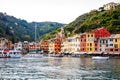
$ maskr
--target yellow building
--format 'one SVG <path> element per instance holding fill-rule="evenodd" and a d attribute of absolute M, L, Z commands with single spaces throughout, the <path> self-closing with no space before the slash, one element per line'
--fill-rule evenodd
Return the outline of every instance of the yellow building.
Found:
<path fill-rule="evenodd" d="M 8 41 L 8 48 L 11 49 L 13 48 L 13 45 L 11 41 Z"/>
<path fill-rule="evenodd" d="M 113 43 L 115 50 L 114 48 L 115 53 L 116 51 L 120 51 L 120 34 L 115 34 L 113 38 Z"/>
<path fill-rule="evenodd" d="M 94 44 L 95 46 L 94 39 L 95 41 L 94 37 L 94 33 L 90 32 L 87 32 L 86 35 L 86 51 L 88 54 L 94 52 L 95 51 L 95 47 Z"/>

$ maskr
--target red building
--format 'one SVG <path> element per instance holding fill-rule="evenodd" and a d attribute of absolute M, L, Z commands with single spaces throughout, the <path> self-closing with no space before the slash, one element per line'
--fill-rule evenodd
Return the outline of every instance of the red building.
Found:
<path fill-rule="evenodd" d="M 99 45 L 99 39 L 102 37 L 109 37 L 110 36 L 110 32 L 108 31 L 103 27 L 101 28 L 95 29 L 87 32 L 80 35 L 81 40 L 80 45 L 80 51 L 83 52 L 87 52 L 85 51 L 90 52 L 95 52 L 99 51 L 99 47 L 100 43 Z"/>
<path fill-rule="evenodd" d="M 99 28 L 91 31 L 89 32 L 94 32 L 94 38 L 105 37 L 109 37 L 110 36 L 110 32 L 108 31 L 103 27 L 101 28 Z"/>
<path fill-rule="evenodd" d="M 102 38 L 106 37 L 110 37 L 110 32 L 108 31 L 103 27 L 101 28 L 95 29 L 91 31 L 87 32 L 87 35 L 89 36 L 89 34 L 93 34 L 93 36 L 94 40 L 93 38 L 94 44 L 93 43 L 94 46 L 94 51 L 96 52 L 100 51 L 99 48 L 100 42 L 99 44 L 99 39 Z M 88 37 L 86 37 L 88 38 L 90 37 Z"/>
<path fill-rule="evenodd" d="M 46 51 L 50 50 L 49 49 L 48 46 L 49 48 L 49 42 L 47 41 L 42 41 L 41 40 L 40 45 L 41 50 Z"/>

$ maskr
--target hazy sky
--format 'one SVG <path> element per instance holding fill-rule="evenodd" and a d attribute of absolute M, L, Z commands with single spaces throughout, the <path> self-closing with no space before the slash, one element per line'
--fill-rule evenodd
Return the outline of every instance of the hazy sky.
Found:
<path fill-rule="evenodd" d="M 15 16 L 15 17 L 27 20 L 29 22 L 35 21 L 39 22 L 46 21 L 58 22 L 65 23 L 69 23 L 76 19 L 76 18 L 82 14 L 83 14 L 87 12 L 88 12 L 93 9 L 97 9 L 107 3 L 112 2 L 120 2 L 120 0 L 0 0 L 0 12 L 5 12 L 9 15 Z"/>

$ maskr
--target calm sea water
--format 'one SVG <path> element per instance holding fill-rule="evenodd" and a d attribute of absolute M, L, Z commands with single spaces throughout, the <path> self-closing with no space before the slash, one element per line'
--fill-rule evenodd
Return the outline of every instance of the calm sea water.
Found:
<path fill-rule="evenodd" d="M 40 58 L 19 58 L 21 59 L 4 58 L 6 59 L 0 58 L 0 80 L 120 80 L 120 59 L 116 59 L 102 60 L 93 60 L 90 58 L 78 58 L 66 57 L 60 58 L 56 57 L 44 57 Z"/>

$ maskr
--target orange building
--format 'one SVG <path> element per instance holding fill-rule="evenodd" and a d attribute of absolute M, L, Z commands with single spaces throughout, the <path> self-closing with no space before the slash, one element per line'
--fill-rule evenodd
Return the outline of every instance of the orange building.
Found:
<path fill-rule="evenodd" d="M 47 41 L 42 41 L 41 40 L 40 45 L 41 50 L 46 51 L 50 50 L 49 49 L 49 42 Z"/>
<path fill-rule="evenodd" d="M 56 53 L 60 53 L 61 51 L 61 40 L 62 39 L 58 38 L 54 40 L 55 52 Z"/>

